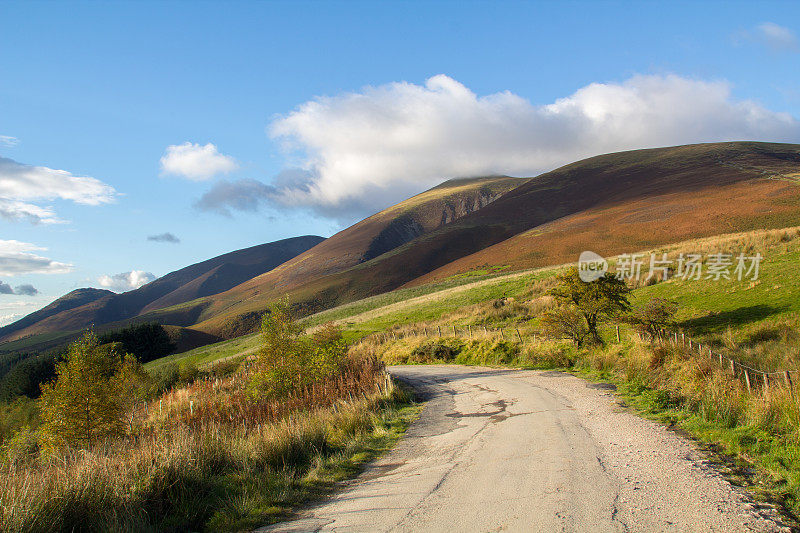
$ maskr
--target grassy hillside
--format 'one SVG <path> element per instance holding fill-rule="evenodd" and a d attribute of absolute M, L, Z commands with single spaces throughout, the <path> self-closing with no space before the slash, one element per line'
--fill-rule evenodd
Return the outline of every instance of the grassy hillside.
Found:
<path fill-rule="evenodd" d="M 0 327 L 0 339 L 7 338 L 15 332 L 20 331 L 46 319 L 66 311 L 72 310 L 97 301 L 103 299 L 112 297 L 114 293 L 108 290 L 88 288 L 74 290 L 63 296 L 55 300 L 43 308 L 30 314 L 19 320 L 7 326 Z"/>
<path fill-rule="evenodd" d="M 760 253 L 764 256 L 758 282 L 731 280 L 675 280 L 637 287 L 632 294 L 633 304 L 641 303 L 652 297 L 665 297 L 678 301 L 680 326 L 705 342 L 731 345 L 739 356 L 753 364 L 767 364 L 767 359 L 758 361 L 756 355 L 748 352 L 750 335 L 755 331 L 765 330 L 796 321 L 800 305 L 800 284 L 795 273 L 800 256 L 800 227 L 776 230 L 760 230 L 691 240 L 636 252 L 648 257 L 651 252 L 675 258 L 681 253 L 744 252 L 748 254 Z M 443 326 L 446 335 L 452 326 L 520 327 L 529 333 L 536 329 L 535 317 L 543 304 L 539 301 L 555 275 L 564 267 L 556 266 L 510 273 L 477 271 L 473 275 L 457 275 L 437 283 L 400 289 L 333 308 L 308 317 L 302 322 L 309 328 L 332 320 L 342 326 L 348 339 L 356 339 L 372 333 L 403 329 Z M 251 335 L 200 348 L 150 363 L 152 367 L 171 360 L 180 364 L 199 364 L 251 352 L 257 345 L 257 335 Z M 800 369 L 800 357 L 787 352 L 787 360 L 771 360 L 772 365 L 786 364 Z M 495 301 L 507 298 L 513 305 L 494 308 Z M 517 305 L 529 306 L 525 313 Z"/>

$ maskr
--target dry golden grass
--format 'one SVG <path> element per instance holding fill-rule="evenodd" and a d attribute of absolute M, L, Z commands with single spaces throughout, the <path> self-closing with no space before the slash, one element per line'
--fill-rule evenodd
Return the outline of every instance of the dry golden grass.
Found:
<path fill-rule="evenodd" d="M 138 408 L 129 437 L 86 450 L 62 449 L 48 456 L 36 455 L 35 435 L 22 433 L 4 451 L 5 458 L 0 463 L 0 530 L 12 532 L 89 530 L 100 531 L 125 531 L 223 529 L 238 528 L 236 520 L 265 520 L 271 513 L 261 508 L 266 502 L 275 507 L 273 514 L 292 502 L 297 476 L 312 475 L 334 454 L 345 454 L 351 442 L 379 427 L 379 415 L 397 392 L 379 364 L 367 358 L 353 358 L 342 373 L 279 400 L 260 400 L 244 393 L 243 385 L 248 376 L 241 372 L 224 379 L 201 380 Z"/>

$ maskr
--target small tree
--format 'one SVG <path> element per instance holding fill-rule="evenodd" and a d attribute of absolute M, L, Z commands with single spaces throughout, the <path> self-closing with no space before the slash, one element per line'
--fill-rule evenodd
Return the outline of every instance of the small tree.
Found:
<path fill-rule="evenodd" d="M 641 333 L 648 336 L 653 341 L 659 337 L 662 330 L 671 328 L 674 324 L 675 315 L 678 307 L 677 302 L 662 298 L 652 298 L 644 304 L 636 307 L 628 318 L 629 322 Z"/>
<path fill-rule="evenodd" d="M 301 370 L 302 362 L 306 355 L 307 351 L 306 345 L 299 336 L 300 329 L 293 319 L 287 305 L 283 303 L 275 305 L 262 317 L 261 332 L 261 346 L 257 355 L 256 368 L 249 385 L 257 391 L 272 396 L 282 396 L 294 390 L 300 386 L 302 381 Z"/>
<path fill-rule="evenodd" d="M 588 339 L 595 343 L 603 344 L 598 329 L 600 323 L 623 312 L 630 311 L 630 305 L 627 298 L 631 289 L 621 280 L 609 273 L 593 282 L 585 282 L 580 279 L 577 268 L 573 268 L 557 276 L 558 285 L 549 292 L 560 304 L 574 306 L 574 310 L 582 316 L 586 323 Z"/>
<path fill-rule="evenodd" d="M 332 324 L 328 324 L 319 329 L 311 338 L 301 336 L 301 329 L 294 320 L 286 304 L 282 303 L 274 306 L 263 316 L 261 331 L 262 344 L 258 353 L 255 371 L 250 381 L 250 387 L 254 392 L 272 397 L 281 397 L 317 381 L 321 381 L 334 375 L 339 371 L 347 353 L 347 346 L 339 329 Z"/>
<path fill-rule="evenodd" d="M 540 318 L 540 322 L 544 330 L 545 334 L 555 337 L 561 338 L 565 337 L 570 339 L 578 346 L 582 346 L 589 332 L 586 322 L 582 314 L 572 305 L 564 305 L 546 311 Z"/>
<path fill-rule="evenodd" d="M 123 430 L 125 411 L 128 400 L 125 396 L 121 368 L 133 365 L 118 353 L 113 345 L 100 346 L 96 334 L 89 332 L 70 346 L 64 359 L 56 365 L 56 379 L 41 386 L 40 404 L 43 422 L 42 429 L 49 442 L 54 445 L 76 445 L 90 447 L 102 439 L 120 434 Z"/>

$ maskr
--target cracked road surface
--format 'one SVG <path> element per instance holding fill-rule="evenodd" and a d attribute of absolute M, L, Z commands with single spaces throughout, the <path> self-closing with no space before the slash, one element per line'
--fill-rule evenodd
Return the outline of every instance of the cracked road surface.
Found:
<path fill-rule="evenodd" d="M 458 531 L 576 531 L 788 531 L 773 508 L 753 503 L 742 490 L 727 483 L 694 444 L 664 427 L 636 416 L 621 406 L 608 385 L 590 383 L 564 373 L 437 365 L 390 367 L 390 373 L 414 387 L 426 402 L 423 412 L 394 449 L 367 467 L 361 476 L 328 499 L 301 512 L 296 520 L 259 529 L 267 532 Z"/>

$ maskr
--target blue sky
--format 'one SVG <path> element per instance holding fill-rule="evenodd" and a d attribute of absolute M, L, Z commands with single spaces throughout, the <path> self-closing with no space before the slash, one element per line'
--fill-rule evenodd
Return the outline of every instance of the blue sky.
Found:
<path fill-rule="evenodd" d="M 371 2 L 1 2 L 0 7 L 0 158 L 0 233 L 0 324 L 6 323 L 77 287 L 106 285 L 116 291 L 230 250 L 303 234 L 330 235 L 359 218 L 449 177 L 490 173 L 532 175 L 585 156 L 619 149 L 744 138 L 800 143 L 800 4 L 789 2 L 635 2 Z M 147 240 L 166 232 L 178 237 L 179 243 Z M 23 284 L 37 287 L 38 295 L 12 294 Z"/>

